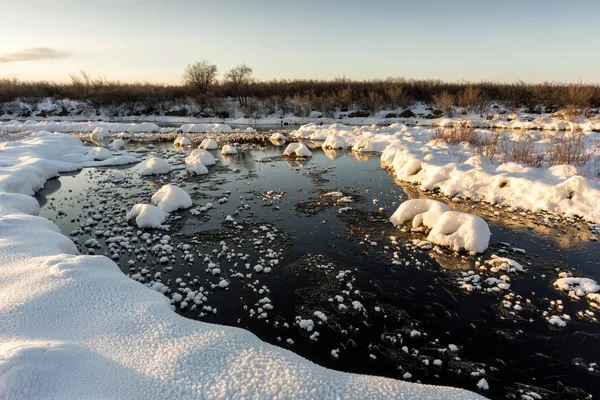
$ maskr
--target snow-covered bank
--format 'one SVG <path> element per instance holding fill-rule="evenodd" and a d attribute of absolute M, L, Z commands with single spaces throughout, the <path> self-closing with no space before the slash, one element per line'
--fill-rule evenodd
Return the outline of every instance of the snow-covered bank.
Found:
<path fill-rule="evenodd" d="M 20 399 L 43 398 L 128 398 L 161 399 L 175 396 L 179 398 L 441 398 L 453 399 L 480 398 L 475 394 L 458 389 L 420 385 L 382 378 L 342 373 L 320 367 L 286 350 L 264 343 L 247 331 L 185 319 L 174 313 L 166 297 L 125 276 L 116 265 L 106 257 L 77 255 L 77 248 L 52 222 L 36 216 L 37 202 L 30 197 L 12 192 L 31 194 L 59 172 L 79 168 L 80 164 L 61 161 L 68 154 L 86 154 L 89 150 L 77 139 L 64 134 L 33 134 L 28 140 L 3 144 L 0 148 L 0 229 L 2 233 L 0 241 L 0 397 Z"/>
<path fill-rule="evenodd" d="M 434 110 L 431 106 L 417 101 L 404 109 L 393 109 L 370 112 L 335 111 L 326 116 L 319 112 L 313 112 L 306 116 L 301 116 L 290 113 L 277 112 L 269 115 L 257 114 L 250 117 L 235 105 L 231 105 L 236 109 L 226 113 L 230 117 L 212 116 L 196 116 L 190 111 L 187 115 L 177 116 L 160 114 L 145 114 L 131 115 L 125 110 L 115 113 L 103 109 L 73 108 L 72 113 L 55 113 L 60 108 L 51 98 L 37 105 L 42 108 L 36 111 L 34 105 L 21 103 L 23 113 L 14 111 L 10 114 L 0 115 L 0 120 L 20 120 L 8 124 L 4 129 L 17 129 L 21 125 L 33 127 L 37 124 L 44 124 L 48 126 L 38 129 L 66 132 L 92 132 L 91 125 L 106 125 L 111 132 L 136 132 L 132 124 L 144 125 L 142 132 L 155 132 L 159 130 L 157 124 L 184 124 L 179 128 L 179 132 L 229 132 L 227 125 L 276 126 L 290 125 L 295 126 L 311 123 L 325 125 L 336 123 L 355 126 L 376 124 L 381 125 L 399 123 L 411 126 L 436 127 L 449 127 L 460 125 L 485 129 L 545 130 L 556 131 L 593 130 L 600 131 L 600 114 L 592 112 L 588 118 L 562 109 L 554 113 L 533 114 L 523 107 L 510 112 L 508 107 L 498 105 L 480 113 L 473 113 L 461 108 L 455 108 L 452 114 L 458 117 L 447 117 L 439 110 Z M 0 122 L 0 131 L 4 128 Z M 90 124 L 90 120 L 97 121 Z"/>
<path fill-rule="evenodd" d="M 536 212 L 545 211 L 571 217 L 579 216 L 591 222 L 600 222 L 600 182 L 577 175 L 577 168 L 570 166 L 531 167 L 513 162 L 503 163 L 477 154 L 467 145 L 454 145 L 432 140 L 434 129 L 412 128 L 405 125 L 395 124 L 386 127 L 378 126 L 353 127 L 340 124 L 324 125 L 308 124 L 291 133 L 290 137 L 322 141 L 333 135 L 344 138 L 345 142 L 355 151 L 382 152 L 381 161 L 383 167 L 391 170 L 395 177 L 402 181 L 418 184 L 421 190 L 439 190 L 447 196 L 463 196 L 474 200 L 504 205 Z M 527 132 L 527 137 L 540 144 L 548 143 L 548 139 L 542 131 Z M 598 132 L 586 131 L 582 133 L 586 143 L 592 146 L 600 139 Z M 509 132 L 506 140 L 515 141 L 522 139 Z M 600 154 L 595 154 L 590 161 L 598 163 Z M 478 130 L 477 134 L 490 135 L 490 131 Z M 582 170 L 590 169 L 583 165 Z"/>

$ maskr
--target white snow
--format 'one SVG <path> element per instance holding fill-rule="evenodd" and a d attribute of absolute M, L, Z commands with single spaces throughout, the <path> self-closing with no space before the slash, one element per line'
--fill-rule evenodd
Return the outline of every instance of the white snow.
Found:
<path fill-rule="evenodd" d="M 122 149 L 125 145 L 125 144 L 124 140 L 120 139 L 116 139 L 107 146 L 113 150 L 117 150 Z"/>
<path fill-rule="evenodd" d="M 158 157 L 153 157 L 140 164 L 140 168 L 139 173 L 141 175 L 152 175 L 165 174 L 169 173 L 172 169 L 171 165 L 168 161 Z"/>
<path fill-rule="evenodd" d="M 347 146 L 348 147 L 344 138 L 340 136 L 334 135 L 328 135 L 322 146 L 323 149 L 347 149 Z"/>
<path fill-rule="evenodd" d="M 213 165 L 216 163 L 215 159 L 213 155 L 207 151 L 203 149 L 196 149 L 191 151 L 189 156 L 186 159 L 186 164 L 188 158 L 197 160 L 198 161 L 207 166 Z"/>
<path fill-rule="evenodd" d="M 102 161 L 113 157 L 111 151 L 105 148 L 101 147 L 95 147 L 88 151 L 87 156 L 91 157 L 94 160 Z"/>
<path fill-rule="evenodd" d="M 344 373 L 326 369 L 304 359 L 287 350 L 264 343 L 251 333 L 238 328 L 209 324 L 185 318 L 174 313 L 170 298 L 125 276 L 114 262 L 103 256 L 78 255 L 76 246 L 49 220 L 28 214 L 37 211 L 34 202 L 17 193 L 32 194 L 58 173 L 77 169 L 80 165 L 59 161 L 65 154 L 88 153 L 79 139 L 59 134 L 39 133 L 26 140 L 0 144 L 0 224 L 2 231 L 0 250 L 0 388 L 3 397 L 14 399 L 50 398 L 70 399 L 95 398 L 159 399 L 175 397 L 183 399 L 248 397 L 257 398 L 358 398 L 473 399 L 482 397 L 461 389 L 416 384 L 378 377 Z M 154 226 L 165 212 L 151 205 L 136 205 L 130 213 L 131 217 Z"/>
<path fill-rule="evenodd" d="M 169 213 L 181 208 L 188 208 L 192 206 L 192 201 L 188 193 L 176 185 L 170 184 L 166 184 L 152 196 L 151 201 L 152 203 L 165 212 Z"/>
<path fill-rule="evenodd" d="M 310 157 L 312 156 L 312 152 L 307 148 L 305 144 L 301 143 L 290 143 L 286 148 L 283 153 L 284 156 L 289 156 L 294 155 L 297 157 Z"/>
<path fill-rule="evenodd" d="M 92 138 L 106 138 L 110 136 L 110 134 L 109 130 L 105 127 L 101 127 L 99 126 L 94 129 L 91 134 Z"/>
<path fill-rule="evenodd" d="M 455 252 L 463 249 L 473 253 L 480 253 L 486 250 L 489 244 L 491 233 L 487 224 L 482 218 L 471 214 L 453 211 L 448 211 L 441 214 L 428 236 L 427 240 L 436 244 L 451 247 Z"/>
<path fill-rule="evenodd" d="M 234 146 L 230 145 L 224 145 L 221 150 L 221 154 L 226 155 L 233 155 L 237 154 L 237 150 Z"/>
<path fill-rule="evenodd" d="M 190 173 L 193 173 L 198 175 L 202 174 L 206 174 L 209 172 L 205 165 L 211 165 L 215 164 L 215 159 L 210 153 L 205 150 L 201 149 L 195 149 L 185 158 L 186 168 Z"/>
<path fill-rule="evenodd" d="M 587 278 L 563 277 L 556 280 L 553 285 L 558 289 L 564 291 L 569 292 L 569 297 L 583 297 L 588 294 L 595 293 L 600 291 L 600 286 L 594 280 Z"/>
<path fill-rule="evenodd" d="M 216 150 L 218 147 L 217 143 L 214 139 L 206 138 L 208 139 L 203 139 L 200 145 L 199 144 L 199 148 L 207 150 Z"/>
<path fill-rule="evenodd" d="M 191 141 L 188 137 L 184 136 L 178 136 L 175 140 L 174 142 L 174 146 L 180 146 L 182 147 L 187 146 L 191 146 Z"/>
<path fill-rule="evenodd" d="M 391 216 L 390 221 L 393 225 L 398 226 L 402 225 L 406 221 L 412 221 L 413 229 L 423 225 L 429 228 L 433 228 L 441 214 L 451 209 L 445 203 L 438 201 L 426 199 L 412 199 L 401 203 L 395 213 Z"/>
<path fill-rule="evenodd" d="M 281 133 L 279 132 L 274 132 L 269 138 L 270 141 L 278 142 L 282 142 L 287 140 L 287 137 Z"/>
<path fill-rule="evenodd" d="M 143 204 L 137 204 L 132 207 L 132 209 L 127 213 L 126 218 L 129 220 L 135 219 L 137 226 L 141 228 L 160 228 L 167 217 L 168 213 L 155 206 L 151 205 Z"/>
<path fill-rule="evenodd" d="M 178 130 L 184 133 L 230 133 L 234 130 L 228 125 L 215 123 L 208 123 L 206 124 L 186 124 L 181 126 Z"/>

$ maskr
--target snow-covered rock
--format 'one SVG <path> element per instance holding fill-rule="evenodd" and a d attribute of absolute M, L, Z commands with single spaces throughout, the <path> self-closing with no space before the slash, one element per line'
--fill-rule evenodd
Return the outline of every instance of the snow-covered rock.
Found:
<path fill-rule="evenodd" d="M 95 147 L 88 151 L 87 156 L 91 157 L 94 160 L 102 161 L 103 160 L 109 159 L 113 157 L 111 151 L 105 148 L 101 147 Z"/>
<path fill-rule="evenodd" d="M 206 138 L 205 140 L 204 138 L 198 148 L 201 149 L 210 150 L 214 150 L 218 149 L 218 145 L 216 141 L 215 140 L 210 138 Z"/>
<path fill-rule="evenodd" d="M 232 128 L 228 125 L 215 123 L 214 124 L 208 123 L 206 124 L 186 124 L 181 126 L 178 130 L 184 133 L 229 133 L 233 132 Z"/>
<path fill-rule="evenodd" d="M 312 156 L 312 152 L 307 148 L 305 144 L 301 143 L 290 143 L 286 148 L 283 153 L 284 156 L 293 156 L 291 155 L 298 157 L 310 157 Z"/>
<path fill-rule="evenodd" d="M 137 226 L 141 228 L 160 228 L 167 217 L 168 213 L 157 207 L 152 205 L 144 204 L 137 204 L 132 207 L 132 209 L 127 213 L 126 218 L 129 220 L 135 219 Z"/>
<path fill-rule="evenodd" d="M 125 144 L 124 140 L 120 139 L 116 139 L 108 145 L 108 147 L 114 150 L 118 150 L 123 148 L 125 145 Z"/>
<path fill-rule="evenodd" d="M 92 131 L 91 136 L 93 138 L 106 138 L 110 136 L 110 132 L 109 132 L 108 128 L 102 126 L 98 126 L 100 127 L 97 127 Z"/>
<path fill-rule="evenodd" d="M 221 154 L 226 155 L 233 155 L 237 154 L 237 150 L 234 146 L 230 145 L 224 145 L 221 150 Z"/>
<path fill-rule="evenodd" d="M 192 143 L 191 142 L 189 138 L 185 136 L 179 136 L 175 139 L 174 144 L 174 146 L 180 146 L 182 147 L 187 146 L 191 146 Z"/>
<path fill-rule="evenodd" d="M 334 135 L 329 135 L 324 142 L 322 146 L 323 149 L 347 149 L 347 144 L 344 138 L 340 136 Z"/>
<path fill-rule="evenodd" d="M 270 141 L 281 142 L 286 141 L 287 139 L 287 137 L 281 133 L 279 132 L 274 132 L 269 138 Z"/>
<path fill-rule="evenodd" d="M 172 169 L 171 165 L 168 161 L 158 157 L 152 157 L 140 165 L 139 175 L 152 175 L 165 174 L 169 173 Z"/>
<path fill-rule="evenodd" d="M 438 217 L 436 222 L 429 234 L 427 240 L 436 244 L 449 247 L 456 251 L 462 250 L 466 250 L 472 253 L 480 253 L 484 251 L 488 248 L 491 235 L 488 224 L 481 218 L 471 214 L 454 211 L 448 211 L 443 213 Z"/>
<path fill-rule="evenodd" d="M 192 206 L 192 200 L 187 192 L 179 187 L 171 184 L 166 184 L 150 198 L 152 203 L 162 210 L 168 213 L 181 208 L 188 208 Z"/>
<path fill-rule="evenodd" d="M 193 160 L 198 161 L 207 166 L 213 165 L 216 163 L 215 159 L 213 155 L 207 151 L 203 149 L 195 149 L 194 151 L 193 149 L 185 160 L 187 164 L 188 160 L 193 161 Z"/>
<path fill-rule="evenodd" d="M 402 225 L 406 221 L 412 221 L 413 229 L 423 225 L 429 228 L 433 228 L 441 214 L 451 209 L 444 203 L 439 201 L 426 199 L 411 199 L 402 203 L 391 217 L 390 221 L 393 225 L 398 226 Z"/>

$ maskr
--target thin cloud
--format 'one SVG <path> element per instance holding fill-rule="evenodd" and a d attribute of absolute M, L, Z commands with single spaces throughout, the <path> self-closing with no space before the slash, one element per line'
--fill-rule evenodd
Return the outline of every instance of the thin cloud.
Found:
<path fill-rule="evenodd" d="M 70 56 L 69 52 L 57 50 L 47 47 L 39 47 L 35 48 L 23 49 L 12 53 L 8 53 L 0 54 L 0 63 L 4 63 L 24 61 L 33 61 L 47 59 L 51 59 L 62 58 Z"/>

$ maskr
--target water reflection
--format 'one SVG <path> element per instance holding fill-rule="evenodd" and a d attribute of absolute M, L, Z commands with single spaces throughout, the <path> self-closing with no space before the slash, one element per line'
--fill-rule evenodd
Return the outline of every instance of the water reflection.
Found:
<path fill-rule="evenodd" d="M 324 152 L 327 157 L 332 160 L 334 160 L 344 156 L 345 152 L 346 151 L 334 149 L 324 149 Z"/>

